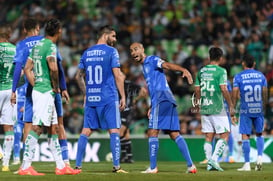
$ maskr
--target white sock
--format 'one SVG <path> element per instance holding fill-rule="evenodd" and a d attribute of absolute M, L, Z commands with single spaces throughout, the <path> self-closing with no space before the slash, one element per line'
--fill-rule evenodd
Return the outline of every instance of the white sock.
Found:
<path fill-rule="evenodd" d="M 33 159 L 36 148 L 36 146 L 38 142 L 39 137 L 34 131 L 30 131 L 30 132 L 27 137 L 25 143 L 25 148 L 23 156 L 23 162 L 21 168 L 22 166 L 22 170 L 24 170 L 30 167 L 32 162 L 32 158 Z"/>
<path fill-rule="evenodd" d="M 61 169 L 65 167 L 65 164 L 62 158 L 62 154 L 60 144 L 59 146 L 58 135 L 52 135 L 52 137 L 48 139 L 48 141 L 49 147 L 52 153 L 56 163 L 56 167 L 59 169 Z"/>
<path fill-rule="evenodd" d="M 12 152 L 14 141 L 14 132 L 12 131 L 7 131 L 5 134 L 4 138 L 3 149 L 3 161 L 2 165 L 5 166 L 9 166 L 9 162 Z"/>
<path fill-rule="evenodd" d="M 203 146 L 205 154 L 207 160 L 209 160 L 211 158 L 212 152 L 212 143 L 211 142 L 207 142 L 207 140 L 204 144 L 204 148 Z"/>
<path fill-rule="evenodd" d="M 219 139 L 216 144 L 215 149 L 212 156 L 212 160 L 215 160 L 213 161 L 218 162 L 218 159 L 222 154 L 224 150 L 226 145 L 226 141 L 223 139 Z"/>

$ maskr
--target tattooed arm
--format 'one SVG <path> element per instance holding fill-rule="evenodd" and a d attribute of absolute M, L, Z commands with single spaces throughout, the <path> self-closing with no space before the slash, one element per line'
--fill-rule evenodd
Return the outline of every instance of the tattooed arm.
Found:
<path fill-rule="evenodd" d="M 83 69 L 78 69 L 77 73 L 76 74 L 76 78 L 78 85 L 84 96 L 86 95 L 86 91 L 85 80 L 84 81 L 85 77 L 85 70 Z"/>
<path fill-rule="evenodd" d="M 48 66 L 49 66 L 50 74 L 53 90 L 55 92 L 59 92 L 59 77 L 58 72 L 57 59 L 54 57 L 51 56 L 47 58 Z"/>
<path fill-rule="evenodd" d="M 33 67 L 33 61 L 30 59 L 28 59 L 25 66 L 24 71 L 25 74 L 29 82 L 33 87 L 35 83 L 35 80 L 34 75 L 32 71 Z"/>

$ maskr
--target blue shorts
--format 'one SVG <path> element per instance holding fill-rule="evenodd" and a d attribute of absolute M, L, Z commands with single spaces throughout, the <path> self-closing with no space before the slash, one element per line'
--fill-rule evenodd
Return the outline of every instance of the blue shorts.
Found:
<path fill-rule="evenodd" d="M 85 106 L 84 111 L 84 123 L 83 127 L 85 128 L 96 129 L 102 129 L 106 130 L 111 129 L 120 128 L 121 124 L 119 106 L 118 101 L 114 101 L 116 102 L 112 102 L 104 106 L 90 107 L 92 106 Z"/>
<path fill-rule="evenodd" d="M 249 117 L 243 114 L 240 115 L 239 131 L 241 134 L 245 134 L 250 135 L 252 134 L 252 124 L 254 128 L 256 133 L 262 133 L 264 128 L 264 119 L 263 115 L 258 117 Z"/>
<path fill-rule="evenodd" d="M 33 104 L 32 97 L 27 97 L 26 95 L 24 106 L 23 121 L 26 123 L 32 123 L 33 113 Z"/>
<path fill-rule="evenodd" d="M 164 101 L 153 107 L 152 108 L 152 109 L 149 120 L 149 129 L 157 129 L 164 130 L 179 131 L 180 129 L 180 125 L 178 115 L 176 108 L 176 105 L 168 101 Z"/>
<path fill-rule="evenodd" d="M 56 112 L 58 117 L 62 117 L 63 115 L 62 99 L 62 98 L 60 93 L 56 93 L 55 95 L 55 99 L 54 104 L 55 102 Z"/>

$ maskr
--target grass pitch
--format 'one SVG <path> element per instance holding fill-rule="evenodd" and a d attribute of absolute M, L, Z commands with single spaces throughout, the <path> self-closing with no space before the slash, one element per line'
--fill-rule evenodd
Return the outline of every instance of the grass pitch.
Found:
<path fill-rule="evenodd" d="M 159 174 L 145 174 L 139 173 L 144 170 L 149 166 L 149 162 L 136 162 L 132 164 L 123 164 L 120 166 L 125 170 L 130 172 L 127 174 L 117 174 L 111 172 L 112 168 L 112 164 L 110 162 L 90 163 L 83 163 L 83 169 L 81 174 L 77 175 L 71 175 L 59 176 L 55 175 L 55 162 L 35 162 L 31 165 L 33 165 L 37 171 L 42 172 L 46 174 L 45 176 L 21 176 L 12 173 L 17 170 L 19 166 L 10 166 L 11 172 L 0 172 L 0 181 L 14 181 L 12 180 L 21 181 L 56 181 L 63 181 L 61 180 L 70 181 L 86 181 L 84 180 L 93 181 L 143 181 L 238 181 L 249 181 L 247 180 L 256 181 L 271 181 L 273 178 L 273 163 L 267 164 L 269 163 L 263 164 L 263 170 L 258 172 L 259 171 L 254 171 L 255 164 L 251 163 L 252 171 L 248 172 L 238 172 L 237 169 L 241 167 L 244 163 L 221 163 L 221 167 L 225 170 L 224 172 L 210 171 L 206 171 L 206 165 L 202 165 L 195 163 L 198 170 L 197 174 L 185 174 L 187 168 L 185 162 L 158 162 Z M 72 167 L 75 165 L 72 161 L 71 165 Z"/>

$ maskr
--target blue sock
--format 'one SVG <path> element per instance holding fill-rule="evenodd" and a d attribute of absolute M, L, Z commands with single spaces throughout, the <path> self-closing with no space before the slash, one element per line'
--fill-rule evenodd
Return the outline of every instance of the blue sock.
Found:
<path fill-rule="evenodd" d="M 159 145 L 159 142 L 158 137 L 149 137 L 149 152 L 150 164 L 150 168 L 153 169 L 157 167 L 157 157 Z"/>
<path fill-rule="evenodd" d="M 250 162 L 250 141 L 248 140 L 242 140 L 242 147 L 244 155 L 245 162 Z"/>
<path fill-rule="evenodd" d="M 62 157 L 64 161 L 69 161 L 68 150 L 67 144 L 67 140 L 65 139 L 61 139 L 60 141 L 59 139 L 59 143 L 62 151 Z"/>
<path fill-rule="evenodd" d="M 229 156 L 232 156 L 233 154 L 233 150 L 234 140 L 232 135 L 230 132 L 228 142 Z"/>
<path fill-rule="evenodd" d="M 113 165 L 114 167 L 118 167 L 120 164 L 120 137 L 118 133 L 111 133 L 110 136 L 110 148 L 112 153 L 113 159 Z"/>
<path fill-rule="evenodd" d="M 13 157 L 15 157 L 20 158 L 20 154 L 21 146 L 20 144 L 22 136 L 23 129 L 24 125 L 19 123 L 18 122 L 14 128 L 14 142 Z"/>
<path fill-rule="evenodd" d="M 262 156 L 264 148 L 264 137 L 262 136 L 258 136 L 256 139 L 256 145 L 258 153 L 258 156 Z"/>
<path fill-rule="evenodd" d="M 82 165 L 82 161 L 86 148 L 87 143 L 88 141 L 88 137 L 86 136 L 87 135 L 81 134 L 78 140 L 78 145 L 76 159 L 76 166 L 81 167 Z"/>
<path fill-rule="evenodd" d="M 190 167 L 194 164 L 193 163 L 191 159 L 191 156 L 190 156 L 187 144 L 184 139 L 181 135 L 180 135 L 176 137 L 175 141 L 179 149 L 187 163 L 187 166 Z"/>

